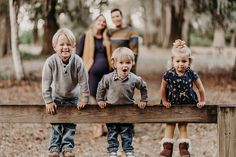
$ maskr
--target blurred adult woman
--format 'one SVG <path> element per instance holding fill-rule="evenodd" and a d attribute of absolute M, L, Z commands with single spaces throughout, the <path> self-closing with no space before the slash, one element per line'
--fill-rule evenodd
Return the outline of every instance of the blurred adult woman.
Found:
<path fill-rule="evenodd" d="M 88 71 L 89 77 L 90 99 L 90 104 L 95 104 L 96 102 L 95 97 L 96 99 L 96 94 L 99 81 L 100 81 L 104 74 L 106 74 L 110 72 L 111 68 L 110 60 L 111 56 L 111 50 L 110 43 L 109 39 L 107 35 L 107 25 L 105 17 L 101 14 L 96 17 L 96 18 L 91 26 L 86 32 L 82 34 L 78 41 L 76 49 L 76 53 L 80 56 L 81 56 L 84 62 L 85 66 Z M 101 126 L 97 126 L 94 130 L 94 135 L 95 137 L 100 136 L 103 134 L 103 130 Z"/>
<path fill-rule="evenodd" d="M 106 21 L 105 17 L 103 15 L 99 15 L 95 20 L 93 24 L 89 30 L 84 33 L 83 33 L 78 42 L 77 45 L 76 53 L 80 56 L 81 56 L 84 62 L 85 66 L 88 71 L 89 75 L 89 81 L 90 93 L 93 99 L 94 97 L 95 99 L 98 83 L 101 79 L 103 75 L 109 73 L 110 67 L 110 60 L 111 54 L 109 40 L 107 35 L 106 34 L 106 27 L 107 29 Z"/>

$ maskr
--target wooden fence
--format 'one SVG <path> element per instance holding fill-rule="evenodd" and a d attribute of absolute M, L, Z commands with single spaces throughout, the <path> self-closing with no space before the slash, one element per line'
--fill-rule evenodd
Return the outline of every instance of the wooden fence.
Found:
<path fill-rule="evenodd" d="M 97 105 L 87 105 L 84 109 L 79 111 L 74 107 L 66 106 L 62 106 L 58 107 L 57 114 L 52 116 L 45 113 L 45 105 L 13 105 L 9 105 L 0 104 L 0 123 L 54 123 L 58 122 L 63 123 L 101 123 L 120 122 L 143 123 L 154 123 L 177 122 L 200 123 L 214 123 L 218 124 L 218 151 L 219 157 L 236 157 L 236 105 L 207 105 L 201 109 L 198 109 L 195 105 L 173 106 L 169 109 L 167 109 L 162 106 L 158 105 L 148 106 L 144 109 L 140 109 L 136 106 L 128 105 L 113 105 L 108 107 L 104 109 L 100 109 Z"/>

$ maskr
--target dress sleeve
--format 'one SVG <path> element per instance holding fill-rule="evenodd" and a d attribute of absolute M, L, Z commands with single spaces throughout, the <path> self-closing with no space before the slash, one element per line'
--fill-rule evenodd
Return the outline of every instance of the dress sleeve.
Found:
<path fill-rule="evenodd" d="M 83 53 L 85 41 L 85 33 L 83 33 L 80 37 L 76 45 L 76 54 L 80 56 L 81 58 L 83 55 Z"/>
<path fill-rule="evenodd" d="M 170 77 L 169 78 L 170 73 L 169 75 L 168 71 L 167 71 L 163 73 L 162 79 L 165 79 L 163 80 L 168 81 Z"/>
<path fill-rule="evenodd" d="M 192 71 L 192 78 L 195 82 L 199 77 L 199 75 L 194 71 Z"/>

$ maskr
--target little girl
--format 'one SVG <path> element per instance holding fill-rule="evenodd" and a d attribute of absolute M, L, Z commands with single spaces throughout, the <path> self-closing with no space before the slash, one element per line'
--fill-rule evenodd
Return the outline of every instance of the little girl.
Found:
<path fill-rule="evenodd" d="M 161 97 L 163 105 L 167 108 L 170 108 L 173 104 L 177 105 L 190 104 L 197 104 L 198 108 L 204 107 L 205 103 L 205 91 L 202 83 L 197 73 L 190 68 L 192 61 L 191 54 L 191 50 L 186 46 L 184 41 L 177 39 L 173 44 L 170 69 L 163 74 L 163 78 L 161 84 Z M 176 125 L 175 123 L 167 123 L 165 130 L 165 137 L 161 141 L 162 150 L 160 154 L 161 157 L 172 157 L 173 147 L 174 139 L 173 141 L 174 132 Z M 181 157 L 190 157 L 190 154 L 188 150 L 190 146 L 190 141 L 187 135 L 187 123 L 178 123 L 179 135 L 178 144 L 179 142 L 179 152 Z M 193 88 L 193 83 L 197 87 L 199 94 L 199 100 Z"/>

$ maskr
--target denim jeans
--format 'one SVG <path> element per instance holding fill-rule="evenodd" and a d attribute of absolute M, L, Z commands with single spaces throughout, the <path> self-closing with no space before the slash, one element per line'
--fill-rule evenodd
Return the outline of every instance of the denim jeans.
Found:
<path fill-rule="evenodd" d="M 70 123 L 52 123 L 51 138 L 49 149 L 50 152 L 54 151 L 63 152 L 65 151 L 63 150 L 69 150 L 74 148 L 74 137 L 76 128 L 76 124 Z M 76 106 L 78 101 L 78 99 L 76 96 L 75 98 L 67 99 L 54 98 L 54 103 L 59 106 L 60 105 L 69 105 Z"/>
<path fill-rule="evenodd" d="M 106 125 L 108 130 L 108 134 L 107 139 L 108 145 L 107 149 L 108 153 L 113 152 L 117 152 L 119 147 L 118 135 L 122 136 L 121 137 L 122 143 L 122 147 L 125 152 L 128 152 L 133 151 L 132 141 L 134 134 L 134 125 L 131 123 L 109 123 L 107 124 Z"/>

